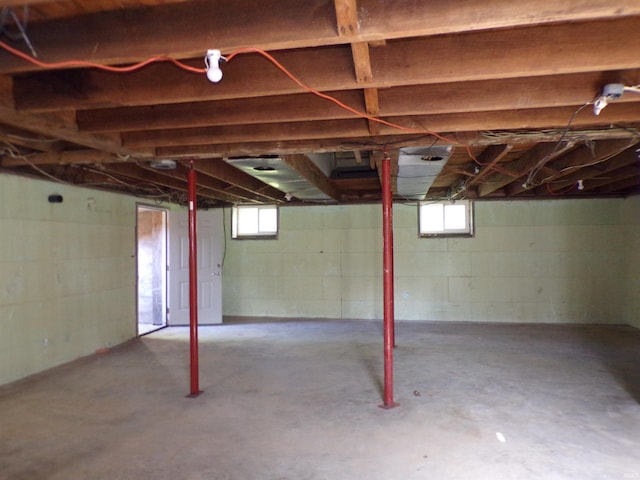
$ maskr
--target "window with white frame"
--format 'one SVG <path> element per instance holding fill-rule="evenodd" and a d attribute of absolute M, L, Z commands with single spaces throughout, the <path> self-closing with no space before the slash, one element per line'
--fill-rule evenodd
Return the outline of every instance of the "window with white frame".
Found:
<path fill-rule="evenodd" d="M 473 226 L 472 203 L 468 200 L 458 200 L 454 202 L 448 201 L 427 202 L 419 204 L 419 235 L 423 237 L 444 236 L 456 235 L 469 236 L 473 236 Z"/>
<path fill-rule="evenodd" d="M 277 238 L 278 228 L 278 210 L 276 205 L 240 205 L 232 207 L 232 238 Z"/>

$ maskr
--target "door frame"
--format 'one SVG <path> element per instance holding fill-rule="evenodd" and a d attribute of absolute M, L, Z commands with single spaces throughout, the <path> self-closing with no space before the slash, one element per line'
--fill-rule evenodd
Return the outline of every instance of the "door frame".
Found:
<path fill-rule="evenodd" d="M 168 253 L 169 219 L 168 208 L 148 204 L 140 202 L 136 202 L 136 217 L 135 240 L 135 256 L 136 288 L 135 303 L 136 313 L 135 317 L 136 333 L 136 337 L 164 328 L 168 327 Z M 142 210 L 149 210 L 163 213 L 163 253 L 162 255 L 163 265 L 161 269 L 162 273 L 162 293 L 164 301 L 163 318 L 163 323 L 157 327 L 142 333 L 140 332 L 139 303 L 140 300 L 139 257 L 140 240 L 139 235 L 139 217 Z"/>

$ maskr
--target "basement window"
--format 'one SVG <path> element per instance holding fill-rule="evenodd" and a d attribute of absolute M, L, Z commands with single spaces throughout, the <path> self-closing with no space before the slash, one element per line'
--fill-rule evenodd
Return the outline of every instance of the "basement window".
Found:
<path fill-rule="evenodd" d="M 473 236 L 473 226 L 472 203 L 468 200 L 458 200 L 454 202 L 449 201 L 427 202 L 419 204 L 419 236 L 424 237 L 453 236 Z"/>
<path fill-rule="evenodd" d="M 239 205 L 232 208 L 232 238 L 236 239 L 247 238 L 277 238 L 278 228 L 278 210 L 276 205 Z"/>

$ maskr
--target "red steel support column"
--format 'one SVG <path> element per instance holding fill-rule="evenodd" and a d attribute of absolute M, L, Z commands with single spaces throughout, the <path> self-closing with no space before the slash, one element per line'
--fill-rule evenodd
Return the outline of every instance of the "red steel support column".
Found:
<path fill-rule="evenodd" d="M 383 217 L 383 272 L 384 294 L 384 402 L 381 407 L 387 409 L 397 406 L 393 399 L 393 350 L 395 337 L 394 332 L 394 282 L 393 259 L 393 224 L 391 180 L 391 160 L 385 151 L 382 163 L 382 195 Z"/>
<path fill-rule="evenodd" d="M 196 203 L 197 199 L 196 190 L 196 175 L 192 161 L 188 176 L 188 212 L 189 216 L 188 220 L 189 238 L 189 288 L 190 292 L 189 297 L 190 319 L 190 392 L 189 397 L 195 397 L 202 393 L 199 388 L 198 345 L 198 299 L 197 292 L 198 288 L 197 271 L 197 238 L 196 215 Z"/>

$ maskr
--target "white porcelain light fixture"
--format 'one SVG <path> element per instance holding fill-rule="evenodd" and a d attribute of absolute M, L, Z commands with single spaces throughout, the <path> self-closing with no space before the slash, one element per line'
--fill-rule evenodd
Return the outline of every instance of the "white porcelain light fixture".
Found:
<path fill-rule="evenodd" d="M 594 114 L 599 115 L 600 113 L 609 103 L 622 97 L 623 92 L 640 93 L 640 85 L 628 86 L 619 83 L 615 84 L 604 84 L 601 94 L 594 100 Z"/>
<path fill-rule="evenodd" d="M 222 78 L 223 74 L 220 68 L 220 62 L 222 58 L 220 50 L 211 49 L 207 51 L 205 59 L 206 73 L 207 77 L 210 81 L 214 83 L 218 83 Z"/>

